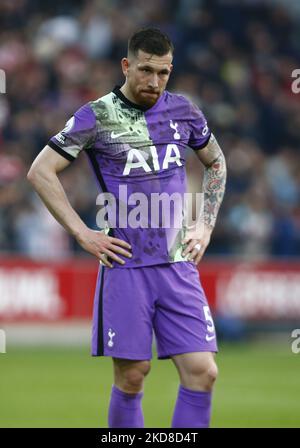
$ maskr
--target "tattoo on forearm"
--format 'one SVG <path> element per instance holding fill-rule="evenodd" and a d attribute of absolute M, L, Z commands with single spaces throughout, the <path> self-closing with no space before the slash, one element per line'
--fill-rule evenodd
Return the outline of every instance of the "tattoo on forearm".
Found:
<path fill-rule="evenodd" d="M 204 199 L 204 223 L 213 230 L 216 222 L 218 212 L 224 196 L 226 180 L 226 164 L 224 156 L 215 138 L 212 138 L 208 145 L 208 159 L 212 161 L 205 164 L 205 170 L 203 183 Z"/>

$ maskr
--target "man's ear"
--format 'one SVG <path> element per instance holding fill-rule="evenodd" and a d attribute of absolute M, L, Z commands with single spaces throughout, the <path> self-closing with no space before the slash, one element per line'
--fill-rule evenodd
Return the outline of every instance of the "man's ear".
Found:
<path fill-rule="evenodd" d="M 128 73 L 129 66 L 129 62 L 128 58 L 124 58 L 126 57 L 122 58 L 121 63 L 122 71 L 125 77 L 127 77 Z"/>

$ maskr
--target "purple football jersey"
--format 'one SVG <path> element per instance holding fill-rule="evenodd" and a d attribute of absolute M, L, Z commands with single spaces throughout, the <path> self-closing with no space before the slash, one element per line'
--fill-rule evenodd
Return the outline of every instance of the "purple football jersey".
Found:
<path fill-rule="evenodd" d="M 80 151 L 85 150 L 102 192 L 111 194 L 112 202 L 105 208 L 111 235 L 126 241 L 132 246 L 132 260 L 124 257 L 125 265 L 114 263 L 115 267 L 125 268 L 145 266 L 184 261 L 188 258 L 182 256 L 182 240 L 186 232 L 183 199 L 181 208 L 174 205 L 172 198 L 182 197 L 186 191 L 185 155 L 187 146 L 197 150 L 205 147 L 210 137 L 210 131 L 203 113 L 183 96 L 165 91 L 154 105 L 148 108 L 134 104 L 125 97 L 117 86 L 112 92 L 81 107 L 67 123 L 65 128 L 48 142 L 50 147 L 72 162 L 79 155 Z M 167 208 L 170 216 L 166 217 Z M 178 214 L 181 225 L 178 224 Z"/>

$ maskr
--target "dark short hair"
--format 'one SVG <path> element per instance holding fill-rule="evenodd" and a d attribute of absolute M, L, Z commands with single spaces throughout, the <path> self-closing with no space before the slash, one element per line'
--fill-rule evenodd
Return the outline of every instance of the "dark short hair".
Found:
<path fill-rule="evenodd" d="M 128 42 L 128 54 L 132 54 L 136 56 L 139 49 L 149 54 L 154 54 L 158 56 L 163 56 L 170 52 L 173 54 L 174 50 L 174 47 L 169 37 L 158 29 L 154 28 L 144 28 L 135 32 L 130 38 Z"/>

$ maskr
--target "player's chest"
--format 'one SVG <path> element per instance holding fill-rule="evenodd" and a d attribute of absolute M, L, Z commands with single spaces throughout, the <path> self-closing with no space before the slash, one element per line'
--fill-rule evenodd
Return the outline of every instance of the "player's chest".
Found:
<path fill-rule="evenodd" d="M 128 152 L 142 158 L 147 155 L 153 159 L 155 167 L 162 164 L 167 156 L 174 152 L 174 155 L 182 157 L 189 140 L 189 129 L 186 121 L 182 118 L 171 117 L 170 111 L 166 110 L 159 114 L 145 114 L 140 111 L 129 111 L 117 110 L 112 114 L 108 114 L 105 121 L 99 127 L 96 147 L 102 154 L 111 159 L 120 160 L 128 159 Z"/>

